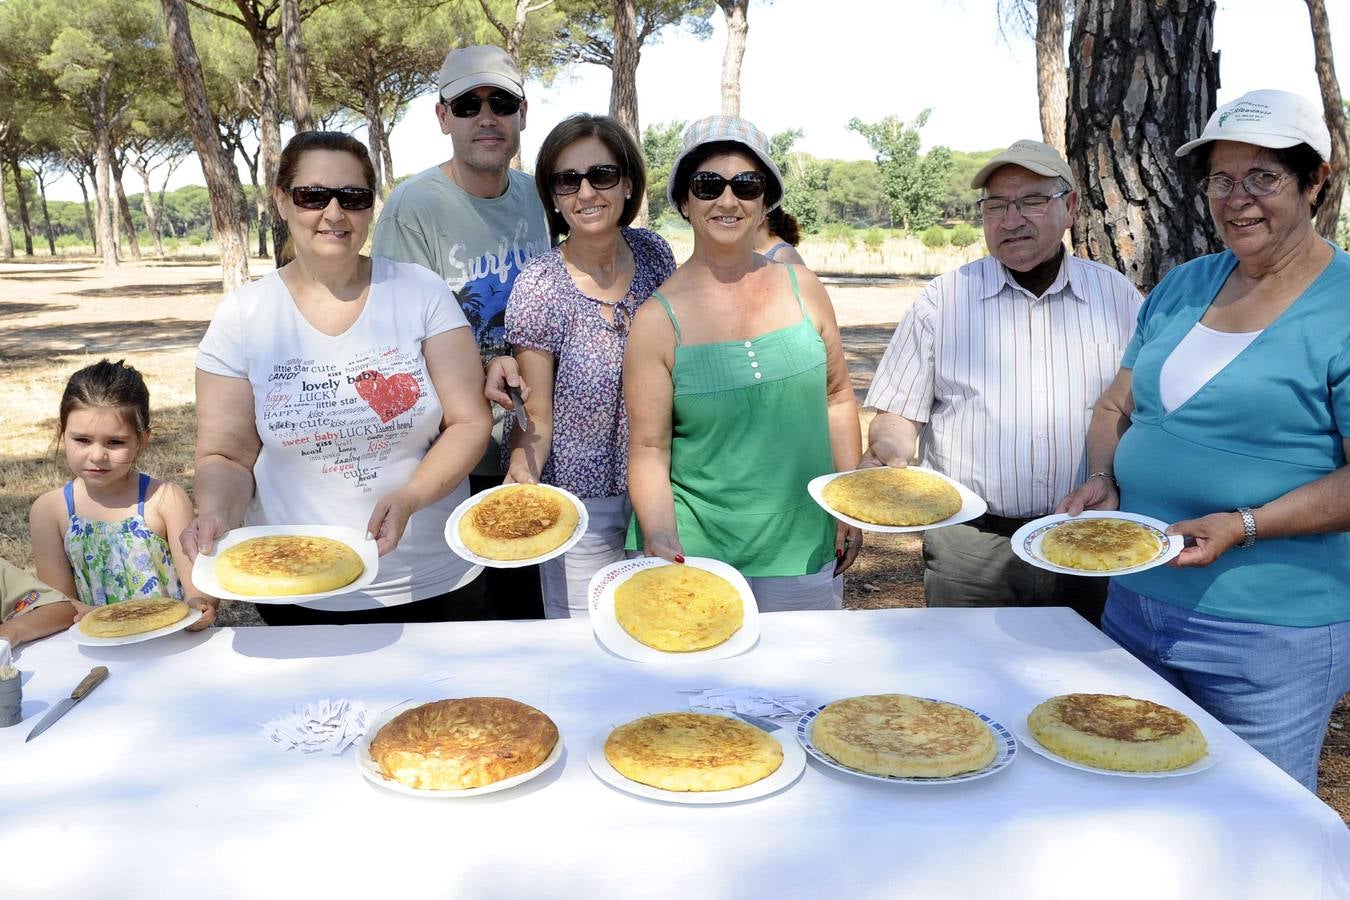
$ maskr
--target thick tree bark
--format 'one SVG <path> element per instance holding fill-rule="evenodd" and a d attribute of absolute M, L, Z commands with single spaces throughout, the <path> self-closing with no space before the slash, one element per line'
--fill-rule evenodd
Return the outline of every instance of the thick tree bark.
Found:
<path fill-rule="evenodd" d="M 21 169 L 19 165 L 17 157 L 11 156 L 8 161 L 12 175 L 15 181 L 15 190 L 17 202 L 17 208 L 24 237 L 25 256 L 34 257 L 34 249 L 31 219 L 29 213 L 26 191 L 24 187 Z"/>
<path fill-rule="evenodd" d="M 1189 174 L 1174 156 L 1175 148 L 1198 135 L 1215 103 L 1219 63 L 1212 49 L 1215 0 L 1161 0 L 1143 4 L 1128 0 L 1080 0 L 1076 8 L 1071 46 L 1077 60 L 1071 68 L 1067 126 L 1067 154 L 1081 193 L 1080 211 L 1072 232 L 1077 253 L 1115 267 L 1146 291 L 1177 263 L 1220 248 L 1204 202 Z"/>
<path fill-rule="evenodd" d="M 127 244 L 132 259 L 137 262 L 141 261 L 142 257 L 139 241 L 126 196 L 122 179 L 124 170 L 114 157 L 112 164 L 115 190 L 123 229 L 127 236 Z"/>
<path fill-rule="evenodd" d="M 721 94 L 721 114 L 728 116 L 740 116 L 741 72 L 748 34 L 748 22 L 747 17 L 749 0 L 716 0 L 726 16 L 727 38 L 722 65 Z"/>
<path fill-rule="evenodd" d="M 313 130 L 314 126 L 310 109 L 307 54 L 304 47 L 299 9 L 299 0 L 281 0 L 282 16 L 282 32 L 288 71 L 288 89 L 293 121 L 297 132 Z"/>
<path fill-rule="evenodd" d="M 208 99 L 200 62 L 192 37 L 184 0 L 161 0 L 165 14 L 169 39 L 173 54 L 177 81 L 184 100 L 189 126 L 207 184 L 213 221 L 220 248 L 224 287 L 229 292 L 248 282 L 247 242 L 237 203 L 239 187 L 237 171 L 222 147 Z"/>
<path fill-rule="evenodd" d="M 1307 0 L 1311 23 L 1317 71 L 1325 118 L 1332 140 L 1331 177 L 1326 197 L 1316 217 L 1316 226 L 1320 234 L 1329 239 L 1334 239 L 1344 193 L 1347 168 L 1347 157 L 1350 147 L 1346 134 L 1347 122 L 1342 98 L 1335 72 L 1330 32 L 1324 0 Z"/>
<path fill-rule="evenodd" d="M 260 104 L 261 112 L 259 124 L 261 177 L 268 217 L 271 221 L 274 260 L 279 267 L 282 263 L 281 255 L 288 236 L 284 221 L 278 216 L 271 194 L 271 188 L 276 182 L 281 147 L 277 85 L 275 38 L 269 31 L 259 30 L 253 33 L 258 65 L 257 77 L 260 88 Z"/>
<path fill-rule="evenodd" d="M 381 163 L 383 156 L 386 139 L 380 107 L 380 98 L 377 85 L 367 82 L 362 98 L 364 115 L 367 127 L 369 153 L 375 169 L 377 199 L 388 195 L 388 187 L 383 176 Z"/>
<path fill-rule="evenodd" d="M 142 202 L 143 210 L 147 218 L 148 228 L 153 240 L 156 256 L 164 257 L 164 251 L 162 237 L 162 224 L 160 212 L 155 203 L 152 187 L 147 166 L 140 163 L 133 163 L 133 167 L 141 179 L 143 185 Z"/>
<path fill-rule="evenodd" d="M 0 256 L 4 259 L 14 259 L 14 250 L 11 227 L 6 206 L 4 202 L 4 185 L 5 181 L 3 167 L 0 165 Z"/>
<path fill-rule="evenodd" d="M 96 231 L 102 264 L 109 267 L 118 266 L 117 241 L 115 232 L 111 167 L 112 150 L 109 129 L 103 125 L 101 115 L 94 115 L 95 136 L 95 167 Z"/>
<path fill-rule="evenodd" d="M 611 92 L 609 113 L 628 129 L 640 146 L 641 138 L 636 87 L 636 73 L 640 58 L 640 46 L 637 35 L 636 6 L 635 0 L 614 0 L 614 31 Z M 648 223 L 647 202 L 644 194 L 635 222 L 638 227 L 643 227 Z"/>
<path fill-rule="evenodd" d="M 1036 34 L 1035 38 L 1038 93 L 1043 140 L 1058 150 L 1061 154 L 1065 153 L 1065 127 L 1068 85 L 1067 64 L 1064 50 L 1065 0 L 1037 0 Z"/>

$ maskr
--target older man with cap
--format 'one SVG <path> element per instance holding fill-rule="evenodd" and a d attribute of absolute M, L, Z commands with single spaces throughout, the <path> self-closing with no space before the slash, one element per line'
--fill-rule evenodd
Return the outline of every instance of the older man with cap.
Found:
<path fill-rule="evenodd" d="M 548 250 L 550 243 L 545 213 L 530 176 L 509 167 L 518 150 L 527 112 L 522 75 L 514 59 L 499 47 L 482 45 L 459 48 L 447 54 L 438 76 L 440 96 L 435 108 L 441 131 L 451 137 L 453 158 L 409 178 L 391 194 L 375 227 L 373 254 L 418 263 L 440 274 L 452 289 L 476 337 L 484 361 L 509 358 L 504 325 L 505 306 L 516 276 L 532 258 Z M 489 618 L 542 617 L 537 566 L 518 569 L 489 571 L 487 585 Z M 472 491 L 479 492 L 502 482 L 500 414 L 485 456 L 470 477 Z M 495 372 L 489 383 L 500 383 L 501 375 Z M 493 397 L 509 405 L 505 394 Z"/>
<path fill-rule="evenodd" d="M 1022 524 L 1052 512 L 1067 490 L 1096 474 L 1086 472 L 1085 439 L 1093 403 L 1110 382 L 1134 327 L 1142 296 L 1118 271 L 1068 253 L 1062 239 L 1077 209 L 1078 197 L 1071 169 L 1053 147 L 1023 139 L 995 157 L 975 175 L 989 255 L 933 280 L 899 323 L 875 376 L 864 405 L 876 408 L 863 464 L 904 467 L 914 459 L 970 487 L 987 501 L 990 512 L 970 522 L 924 533 L 924 588 L 929 607 L 1069 605 L 1094 624 L 1100 622 L 1106 579 L 1061 575 L 1030 566 L 1014 556 L 1008 537 Z"/>

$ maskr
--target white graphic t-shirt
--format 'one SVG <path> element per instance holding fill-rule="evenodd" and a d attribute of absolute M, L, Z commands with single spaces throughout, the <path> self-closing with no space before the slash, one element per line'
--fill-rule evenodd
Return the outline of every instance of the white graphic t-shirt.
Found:
<path fill-rule="evenodd" d="M 444 281 L 421 266 L 373 257 L 371 287 L 362 314 L 347 331 L 334 337 L 318 331 L 302 316 L 280 276 L 274 272 L 224 297 L 199 347 L 196 367 L 209 374 L 248 379 L 253 389 L 255 424 L 263 446 L 253 468 L 256 490 L 245 517 L 245 525 L 312 524 L 343 526 L 364 532 L 376 500 L 406 483 L 440 432 L 442 409 L 421 354 L 423 340 L 468 324 Z M 336 599 L 305 604 L 324 609 L 356 609 L 395 605 L 443 594 L 471 580 L 472 567 L 448 550 L 443 537 L 444 523 L 455 506 L 468 496 L 467 480 L 443 499 L 412 515 L 398 548 L 380 560 L 379 579 L 363 591 Z"/>

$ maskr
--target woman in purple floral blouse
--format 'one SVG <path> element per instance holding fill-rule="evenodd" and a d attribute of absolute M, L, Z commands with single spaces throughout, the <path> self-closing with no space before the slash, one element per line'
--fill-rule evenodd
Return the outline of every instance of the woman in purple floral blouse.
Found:
<path fill-rule="evenodd" d="M 506 311 L 506 335 L 530 391 L 526 397 L 529 431 L 512 430 L 506 483 L 548 483 L 567 490 L 584 500 L 591 520 L 587 535 L 566 554 L 541 565 L 545 612 L 549 619 L 586 614 L 588 580 L 602 567 L 624 559 L 624 540 L 631 512 L 627 496 L 628 421 L 623 400 L 621 373 L 629 326 L 639 306 L 674 272 L 674 259 L 668 244 L 652 231 L 625 227 L 635 218 L 646 187 L 646 173 L 640 149 L 627 130 L 611 117 L 577 114 L 559 123 L 543 142 L 535 168 L 536 184 L 554 236 L 567 238 L 552 251 L 532 260 L 515 280 Z"/>

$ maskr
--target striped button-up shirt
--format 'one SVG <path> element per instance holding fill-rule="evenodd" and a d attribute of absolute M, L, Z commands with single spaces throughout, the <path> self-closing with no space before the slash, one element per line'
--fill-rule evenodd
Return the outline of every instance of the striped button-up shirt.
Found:
<path fill-rule="evenodd" d="M 864 404 L 925 424 L 920 437 L 920 463 L 952 477 L 985 498 L 993 515 L 1023 518 L 1045 515 L 1086 476 L 1085 440 L 1092 407 L 1118 370 L 1121 355 L 1134 330 L 1142 296 L 1117 270 L 1067 254 L 1056 279 L 1039 299 L 1018 285 L 999 261 L 990 255 L 933 280 L 900 322 L 879 366 Z"/>

